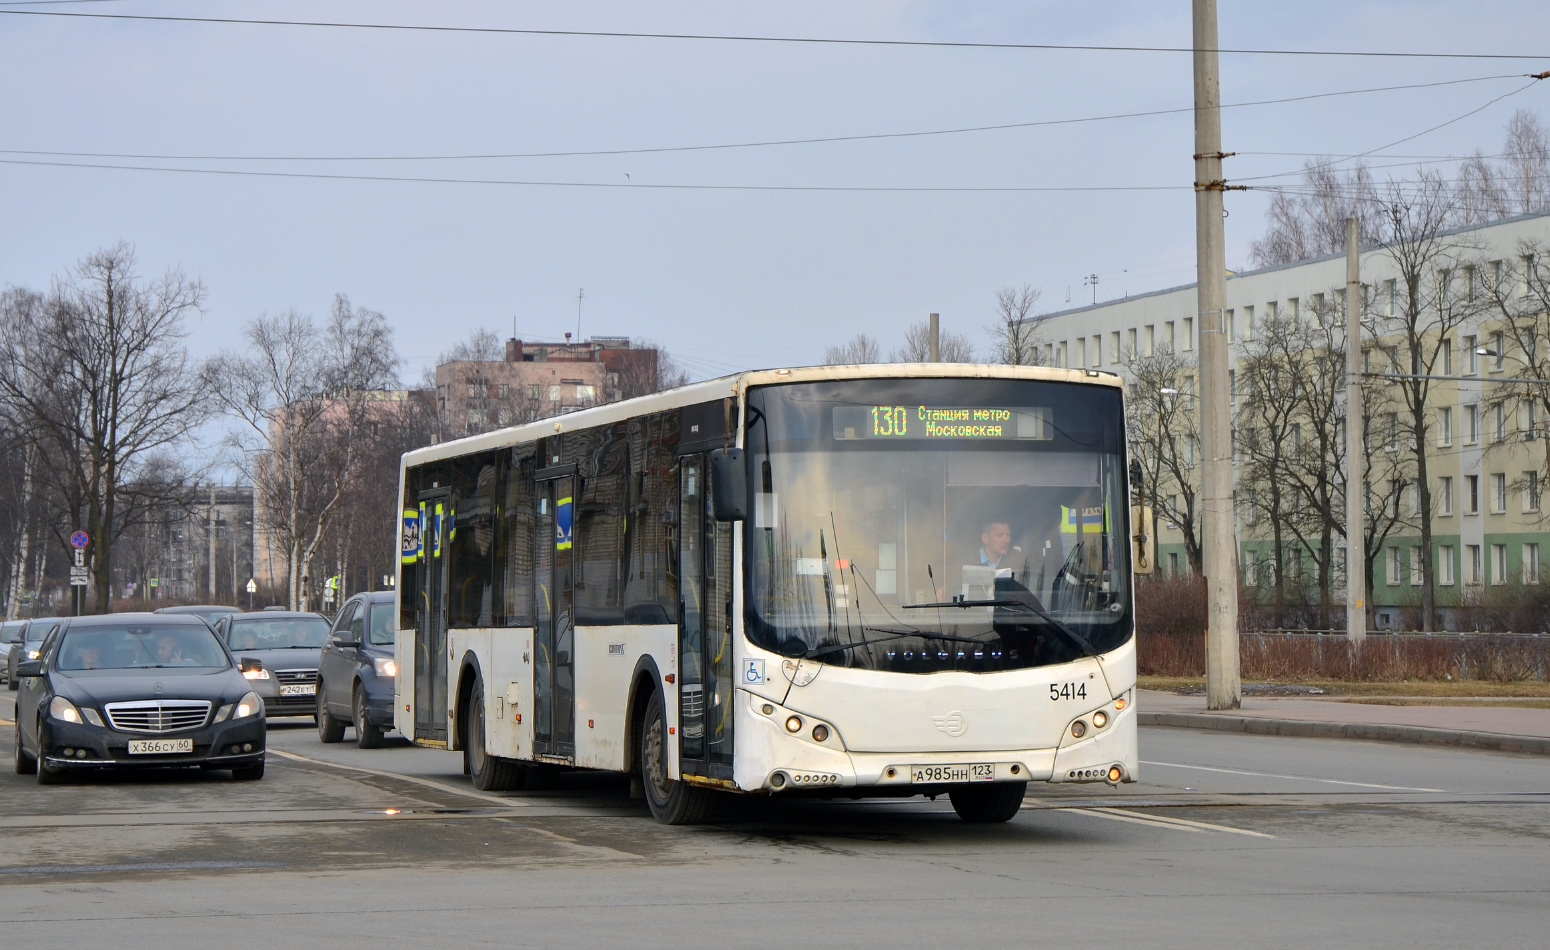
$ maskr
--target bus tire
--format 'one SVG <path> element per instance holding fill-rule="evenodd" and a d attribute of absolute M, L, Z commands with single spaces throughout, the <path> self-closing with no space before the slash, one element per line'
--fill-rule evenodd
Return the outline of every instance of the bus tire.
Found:
<path fill-rule="evenodd" d="M 320 742 L 327 744 L 340 743 L 343 739 L 346 723 L 333 717 L 328 711 L 325 696 L 325 689 L 324 682 L 320 678 L 316 681 L 315 704 L 315 721 Z"/>
<path fill-rule="evenodd" d="M 996 782 L 987 784 L 954 787 L 948 793 L 952 806 L 961 819 L 970 823 L 1001 823 L 1011 820 L 1020 810 L 1027 788 L 1027 782 Z"/>
<path fill-rule="evenodd" d="M 482 680 L 475 682 L 465 719 L 464 740 L 464 755 L 465 769 L 474 787 L 483 791 L 504 791 L 516 789 L 522 785 L 525 770 L 521 762 L 488 754 L 487 750 Z"/>
<path fill-rule="evenodd" d="M 654 691 L 646 706 L 640 731 L 641 745 L 639 756 L 646 801 L 654 818 L 660 822 L 672 825 L 697 824 L 710 817 L 715 801 L 714 793 L 710 790 L 668 778 L 665 752 L 667 731 L 661 691 Z"/>

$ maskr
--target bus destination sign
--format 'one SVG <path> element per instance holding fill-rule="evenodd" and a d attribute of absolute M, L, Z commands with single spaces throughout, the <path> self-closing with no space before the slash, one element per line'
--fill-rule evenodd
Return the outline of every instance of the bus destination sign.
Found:
<path fill-rule="evenodd" d="M 1045 441 L 1053 439 L 1052 413 L 1049 408 L 1016 408 L 973 406 L 955 406 L 951 407 L 891 405 L 887 406 L 836 406 L 833 410 L 833 438 L 839 441 L 864 440 L 922 440 L 937 441 L 990 440 L 1024 440 Z"/>

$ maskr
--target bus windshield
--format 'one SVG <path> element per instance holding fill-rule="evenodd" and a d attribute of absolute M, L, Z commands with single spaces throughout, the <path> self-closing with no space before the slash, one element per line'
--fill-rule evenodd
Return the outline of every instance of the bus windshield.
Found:
<path fill-rule="evenodd" d="M 1042 381 L 965 379 L 861 379 L 752 389 L 745 443 L 751 497 L 745 537 L 749 589 L 746 628 L 751 642 L 777 653 L 867 669 L 922 673 L 955 670 L 988 672 L 1046 665 L 1113 650 L 1131 636 L 1132 614 L 1121 392 L 1116 387 Z"/>

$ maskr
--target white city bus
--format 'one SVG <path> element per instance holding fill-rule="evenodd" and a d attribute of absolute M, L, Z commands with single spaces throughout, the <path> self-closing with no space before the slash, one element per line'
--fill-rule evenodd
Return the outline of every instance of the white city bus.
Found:
<path fill-rule="evenodd" d="M 1146 532 L 1132 525 L 1121 380 L 1089 371 L 979 365 L 902 364 L 753 371 L 418 450 L 403 457 L 396 727 L 418 744 L 460 751 L 478 788 L 514 788 L 540 771 L 564 767 L 628 772 L 658 820 L 679 824 L 704 819 L 719 793 L 861 796 L 945 794 L 966 821 L 1007 821 L 1018 809 L 1029 781 L 1124 783 L 1137 778 L 1133 571 L 1150 569 Z"/>

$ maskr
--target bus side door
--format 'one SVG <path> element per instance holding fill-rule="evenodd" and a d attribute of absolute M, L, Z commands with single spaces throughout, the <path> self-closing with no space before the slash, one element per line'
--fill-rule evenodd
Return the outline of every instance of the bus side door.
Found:
<path fill-rule="evenodd" d="M 449 556 L 448 533 L 451 495 L 448 489 L 421 492 L 419 499 L 422 544 L 419 599 L 420 628 L 415 639 L 414 672 L 415 739 L 447 740 L 447 620 L 447 575 Z"/>
<path fill-rule="evenodd" d="M 574 615 L 573 604 L 573 542 L 576 474 L 574 465 L 538 470 L 537 477 L 538 518 L 535 533 L 535 576 L 534 709 L 534 750 L 536 754 L 573 759 L 575 748 Z"/>

